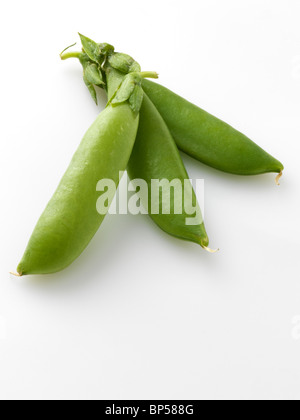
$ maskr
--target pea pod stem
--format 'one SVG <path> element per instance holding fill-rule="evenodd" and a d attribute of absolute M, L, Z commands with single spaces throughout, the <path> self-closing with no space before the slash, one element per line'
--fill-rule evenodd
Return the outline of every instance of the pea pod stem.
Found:
<path fill-rule="evenodd" d="M 143 72 L 140 72 L 140 75 L 142 79 L 149 78 L 153 79 L 157 79 L 159 78 L 159 74 L 155 72 L 147 71 Z"/>
<path fill-rule="evenodd" d="M 70 52 L 66 53 L 62 52 L 60 55 L 60 57 L 62 60 L 66 60 L 70 58 L 77 58 L 79 59 L 82 54 L 81 52 Z"/>
<path fill-rule="evenodd" d="M 70 52 L 66 53 L 67 49 L 68 50 L 77 44 L 78 43 L 75 43 L 65 48 L 60 54 L 61 59 L 64 60 L 68 59 L 69 58 L 79 58 L 80 52 Z"/>

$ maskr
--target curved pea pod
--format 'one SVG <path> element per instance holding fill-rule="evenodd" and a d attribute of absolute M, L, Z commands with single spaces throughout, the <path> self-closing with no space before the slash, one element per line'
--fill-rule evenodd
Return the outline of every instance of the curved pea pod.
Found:
<path fill-rule="evenodd" d="M 199 205 L 177 147 L 164 121 L 150 99 L 144 93 L 140 114 L 139 126 L 136 140 L 128 166 L 127 170 L 130 177 L 133 181 L 141 181 L 146 183 L 147 191 L 146 195 L 139 193 L 141 200 L 153 221 L 164 231 L 172 236 L 199 244 L 204 248 L 211 252 L 207 247 L 209 242 Z M 154 201 L 152 195 L 152 181 L 159 181 L 167 188 L 166 182 L 178 184 L 182 187 L 182 194 L 179 198 L 181 209 L 176 215 L 175 194 L 167 197 L 167 208 L 169 204 L 170 211 L 164 211 L 162 195 L 156 195 Z M 106 70 L 108 100 L 113 98 L 118 88 L 124 79 L 124 75 L 119 71 L 108 66 Z"/>
<path fill-rule="evenodd" d="M 247 137 L 229 125 L 196 106 L 159 84 L 144 79 L 142 85 L 144 90 L 154 104 L 165 121 L 179 148 L 184 152 L 205 164 L 219 170 L 230 173 L 240 175 L 255 175 L 272 172 L 281 174 L 284 168 L 282 164 L 270 155 Z"/>
<path fill-rule="evenodd" d="M 98 182 L 104 179 L 110 179 L 117 186 L 119 182 L 119 172 L 126 169 L 132 150 L 136 136 L 139 118 L 133 112 L 128 102 L 126 102 L 114 107 L 110 105 L 101 113 L 85 135 L 68 168 L 59 186 L 38 222 L 33 233 L 21 262 L 18 267 L 19 275 L 36 274 L 45 274 L 57 272 L 67 267 L 80 255 L 90 242 L 100 226 L 105 216 L 97 211 L 97 204 L 100 194 L 97 190 Z M 114 197 L 109 197 L 108 207 Z"/>
<path fill-rule="evenodd" d="M 163 230 L 167 233 L 175 237 L 200 244 L 203 248 L 207 248 L 209 242 L 200 209 L 194 191 L 174 140 L 171 135 L 164 121 L 153 104 L 148 97 L 144 93 L 144 98 L 140 113 L 140 121 L 135 145 L 128 166 L 128 174 L 132 180 L 140 179 L 146 182 L 148 194 L 144 199 L 144 205 L 147 209 L 152 220 Z M 153 200 L 152 186 L 153 180 L 161 181 L 168 189 L 168 183 L 176 188 L 177 193 L 167 195 L 167 208 L 170 202 L 170 212 L 164 213 L 164 198 L 160 195 L 155 194 L 155 199 Z M 192 202 L 195 210 L 192 219 L 190 210 Z M 176 207 L 179 203 L 178 212 L 176 214 Z M 143 202 L 143 195 L 140 200 Z M 191 219 L 193 224 L 189 224 Z"/>

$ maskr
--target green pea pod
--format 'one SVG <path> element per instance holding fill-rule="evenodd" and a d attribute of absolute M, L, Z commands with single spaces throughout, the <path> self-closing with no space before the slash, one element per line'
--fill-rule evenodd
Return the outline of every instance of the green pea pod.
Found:
<path fill-rule="evenodd" d="M 222 171 L 239 175 L 255 175 L 272 172 L 281 174 L 284 168 L 282 164 L 244 135 L 227 124 L 215 117 L 194 105 L 159 84 L 144 79 L 142 85 L 144 90 L 154 104 L 165 121 L 179 148 L 184 152 L 205 164 Z M 280 175 L 276 179 L 278 182 Z"/>
<path fill-rule="evenodd" d="M 85 135 L 66 172 L 58 188 L 38 222 L 30 240 L 21 262 L 18 267 L 18 275 L 37 274 L 44 274 L 57 272 L 69 266 L 85 249 L 99 228 L 106 214 L 99 214 L 96 206 L 100 194 L 96 190 L 99 181 L 106 179 L 112 180 L 117 186 L 119 182 L 119 172 L 126 169 L 136 137 L 139 119 L 133 112 L 128 102 L 115 107 L 109 106 L 101 113 Z M 108 207 L 114 197 L 110 197 Z"/>
<path fill-rule="evenodd" d="M 141 200 L 148 211 L 151 218 L 159 227 L 167 233 L 175 237 L 197 243 L 209 251 L 208 247 L 209 243 L 200 208 L 177 147 L 164 121 L 153 104 L 145 93 L 140 111 L 140 121 L 135 145 L 127 168 L 129 176 L 133 180 L 142 180 L 146 182 L 148 193 L 146 197 L 140 194 Z M 174 210 L 176 206 L 175 199 L 175 195 L 170 194 L 170 212 L 164 215 L 163 208 L 163 199 L 160 194 L 157 198 L 159 202 L 154 204 L 155 210 L 151 206 L 153 200 L 151 184 L 155 180 L 162 181 L 166 181 L 170 183 L 175 182 L 175 186 L 179 183 L 182 193 L 179 198 L 181 210 L 177 215 Z M 107 78 L 108 98 L 113 97 L 115 91 L 125 77 L 121 73 L 113 69 L 107 68 Z M 197 209 L 194 213 L 191 210 L 191 204 Z M 188 221 L 193 220 L 192 224 Z"/>
<path fill-rule="evenodd" d="M 151 186 L 153 180 L 167 181 L 182 189 L 183 194 L 179 198 L 182 211 L 175 215 L 176 198 L 171 193 L 170 214 L 163 214 L 163 199 L 160 195 L 157 209 L 160 209 L 157 215 L 149 205 L 148 208 L 149 214 L 152 219 L 162 230 L 175 237 L 200 244 L 203 248 L 207 248 L 209 242 L 200 209 L 192 186 L 176 145 L 164 121 L 153 104 L 148 97 L 144 93 L 144 98 L 140 112 L 140 121 L 135 145 L 128 166 L 128 174 L 132 180 L 137 179 L 145 180 L 148 186 L 148 204 L 153 204 L 153 197 Z M 193 215 L 193 225 L 188 225 L 188 220 L 191 220 L 191 212 L 186 213 L 186 209 L 190 206 L 192 202 L 196 205 L 197 210 Z M 192 199 L 191 203 L 187 204 L 186 200 Z"/>

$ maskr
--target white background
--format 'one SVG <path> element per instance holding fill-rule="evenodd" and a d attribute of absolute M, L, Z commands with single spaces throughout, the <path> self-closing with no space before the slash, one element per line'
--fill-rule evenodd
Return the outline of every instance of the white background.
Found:
<path fill-rule="evenodd" d="M 300 186 L 299 166 L 300 146 L 300 2 L 296 0 L 208 0 L 96 1 L 11 1 L 0 5 L 1 59 L 1 126 L 0 159 L 1 181 L 0 348 L 0 399 L 299 399 L 300 395 Z M 280 188 L 275 186 L 273 175 L 243 178 L 220 173 L 184 156 L 191 178 L 205 178 L 205 204 L 206 224 L 212 247 L 220 247 L 221 253 L 211 256 L 193 244 L 181 242 L 164 234 L 145 216 L 109 216 L 84 254 L 66 271 L 51 276 L 17 279 L 8 274 L 18 263 L 37 219 L 54 191 L 84 133 L 99 112 L 82 82 L 81 69 L 77 61 L 61 62 L 58 54 L 64 47 L 78 40 L 77 30 L 97 41 L 112 43 L 118 51 L 131 53 L 145 69 L 160 72 L 160 82 L 243 131 L 283 162 L 286 168 Z"/>

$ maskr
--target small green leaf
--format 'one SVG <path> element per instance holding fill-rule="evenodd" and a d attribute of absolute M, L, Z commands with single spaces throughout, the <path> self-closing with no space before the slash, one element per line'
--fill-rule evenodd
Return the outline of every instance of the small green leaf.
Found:
<path fill-rule="evenodd" d="M 136 87 L 135 78 L 130 74 L 125 77 L 125 78 L 116 94 L 116 95 L 112 101 L 112 104 L 119 104 L 124 102 L 128 100 Z"/>
<path fill-rule="evenodd" d="M 81 34 L 79 34 L 82 44 L 84 50 L 91 60 L 100 64 L 101 64 L 100 48 L 98 44 L 90 39 L 86 37 Z"/>
<path fill-rule="evenodd" d="M 85 73 L 83 77 L 83 78 L 86 85 L 92 97 L 96 104 L 97 106 L 98 104 L 98 103 L 96 91 L 93 85 L 93 84 L 90 83 L 85 76 Z"/>
<path fill-rule="evenodd" d="M 94 62 L 91 62 L 90 58 L 89 57 L 86 53 L 82 53 L 80 57 L 79 56 L 79 60 L 84 70 L 88 67 L 86 66 L 88 66 Z"/>
<path fill-rule="evenodd" d="M 136 85 L 132 94 L 129 99 L 129 101 L 131 108 L 136 115 L 138 114 L 142 105 L 144 94 L 142 87 L 140 85 Z"/>
<path fill-rule="evenodd" d="M 141 69 L 139 65 L 133 58 L 126 54 L 118 53 L 116 53 L 111 55 L 108 59 L 109 64 L 115 69 L 127 74 L 133 71 L 137 71 L 137 72 L 141 71 Z"/>
<path fill-rule="evenodd" d="M 91 84 L 98 85 L 102 85 L 104 84 L 101 72 L 99 71 L 99 67 L 94 63 L 92 63 L 87 65 L 84 72 L 85 74 L 86 80 Z"/>

